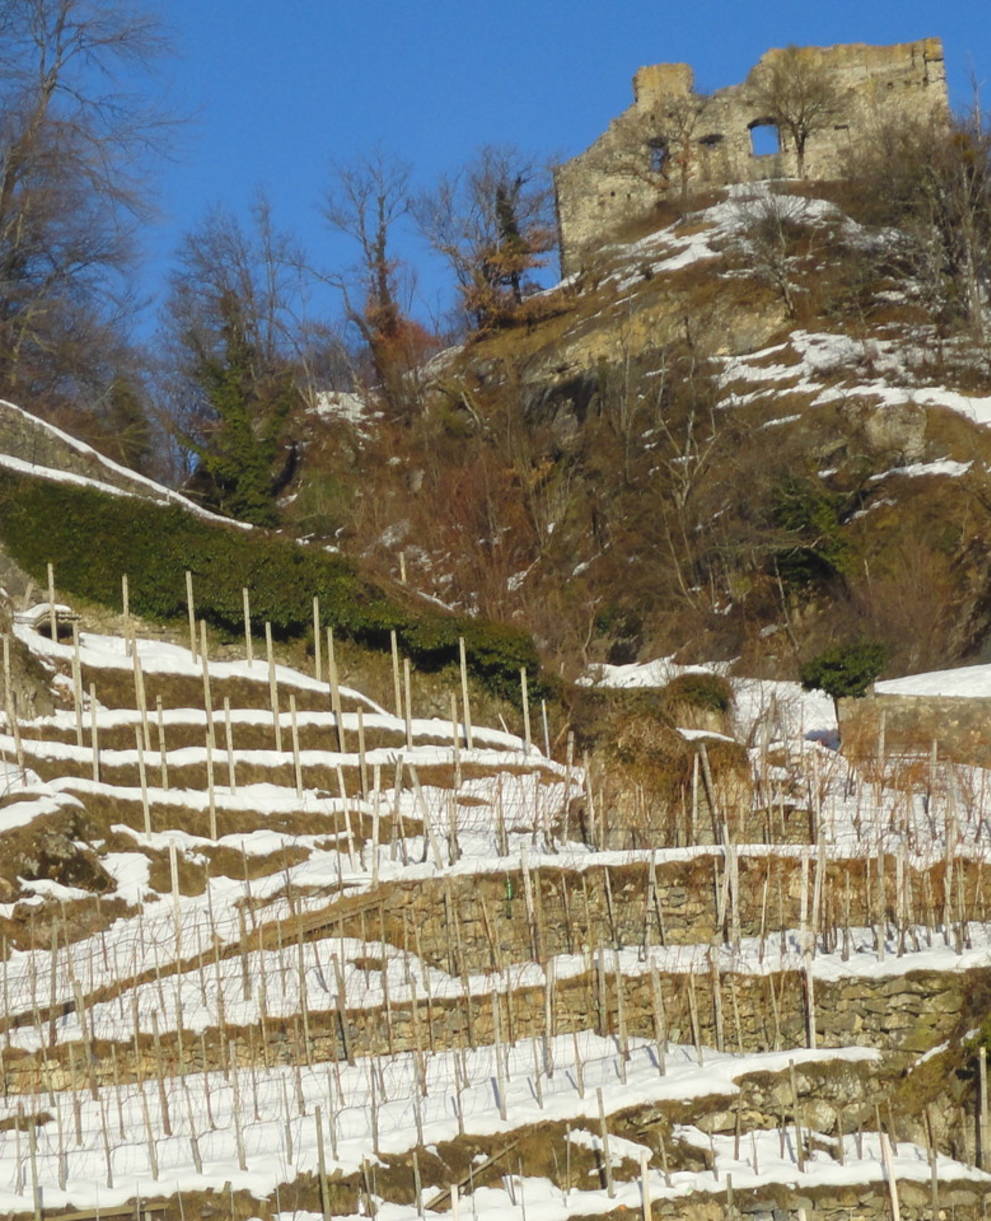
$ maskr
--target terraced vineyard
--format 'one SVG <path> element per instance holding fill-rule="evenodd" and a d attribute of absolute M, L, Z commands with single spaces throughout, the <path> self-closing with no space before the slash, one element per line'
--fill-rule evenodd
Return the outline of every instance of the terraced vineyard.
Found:
<path fill-rule="evenodd" d="M 931 759 L 850 761 L 765 716 L 749 734 L 753 786 L 731 801 L 709 773 L 705 734 L 686 734 L 704 774 L 652 844 L 604 851 L 617 829 L 610 800 L 569 757 L 556 762 L 513 734 L 474 726 L 462 699 L 449 721 L 414 718 L 399 678 L 392 713 L 346 687 L 264 661 L 218 662 L 162 641 L 81 634 L 74 646 L 22 624 L 15 635 L 49 670 L 62 708 L 43 720 L 14 716 L 8 663 L 0 786 L 3 1096 L 0 1100 L 0 1212 L 15 1219 L 63 1214 L 273 1218 L 465 1216 L 563 1218 L 592 1214 L 695 1218 L 983 1217 L 991 1194 L 984 1025 L 991 996 L 987 777 Z"/>

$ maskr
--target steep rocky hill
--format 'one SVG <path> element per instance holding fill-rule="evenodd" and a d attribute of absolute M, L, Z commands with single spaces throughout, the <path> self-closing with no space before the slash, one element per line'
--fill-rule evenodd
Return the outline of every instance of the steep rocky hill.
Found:
<path fill-rule="evenodd" d="M 409 381 L 409 416 L 392 420 L 371 398 L 357 419 L 332 411 L 314 430 L 298 496 L 309 504 L 318 486 L 327 494 L 329 526 L 388 570 L 398 572 L 400 551 L 416 584 L 438 596 L 525 623 L 560 661 L 621 660 L 680 649 L 698 659 L 742 656 L 746 665 L 784 674 L 831 637 L 866 632 L 889 644 L 892 673 L 984 656 L 989 629 L 987 531 L 991 380 L 983 344 L 973 328 L 946 321 L 903 253 L 903 234 L 872 219 L 848 184 L 750 183 L 699 197 L 683 208 L 660 204 L 651 223 L 599 248 L 576 274 L 540 299 L 539 317 L 444 353 Z M 939 605 L 939 631 L 932 631 L 932 601 Z"/>
<path fill-rule="evenodd" d="M 944 744 L 886 739 L 884 718 L 840 749 L 831 701 L 786 680 L 826 640 L 871 635 L 886 643 L 892 672 L 986 655 L 990 627 L 991 377 L 978 327 L 939 305 L 898 231 L 844 184 L 756 183 L 662 205 L 638 227 L 585 254 L 576 275 L 528 304 L 526 319 L 442 353 L 381 395 L 323 395 L 297 424 L 306 452 L 282 509 L 301 540 L 221 521 L 8 405 L 0 405 L 0 586 L 0 796 L 0 1212 L 12 1218 L 146 1216 L 264 1221 L 442 1216 L 554 1220 L 585 1216 L 781 1221 L 981 1218 L 991 1200 L 988 771 L 952 762 Z M 55 596 L 82 614 L 12 613 L 47 588 L 50 562 Z M 663 663 L 599 667 L 664 652 Z M 548 664 L 581 683 L 549 680 Z"/>

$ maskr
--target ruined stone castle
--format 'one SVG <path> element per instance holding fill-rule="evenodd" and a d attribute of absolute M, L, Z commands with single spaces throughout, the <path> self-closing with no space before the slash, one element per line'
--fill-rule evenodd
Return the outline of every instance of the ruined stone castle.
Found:
<path fill-rule="evenodd" d="M 634 102 L 587 150 L 557 168 L 556 186 L 563 273 L 578 271 L 588 251 L 629 224 L 648 218 L 661 200 L 696 188 L 772 178 L 804 177 L 823 179 L 841 177 L 852 148 L 870 139 L 872 132 L 898 116 L 924 123 L 948 109 L 942 45 L 938 38 L 887 46 L 847 45 L 768 50 L 742 83 L 705 95 L 695 92 L 692 69 L 687 64 L 659 64 L 639 69 L 633 81 Z"/>

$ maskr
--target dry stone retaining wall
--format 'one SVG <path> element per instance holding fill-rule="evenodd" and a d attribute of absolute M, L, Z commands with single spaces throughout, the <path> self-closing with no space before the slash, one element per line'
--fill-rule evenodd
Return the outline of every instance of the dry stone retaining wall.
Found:
<path fill-rule="evenodd" d="M 309 1011 L 305 1026 L 300 1018 L 268 1020 L 263 1027 L 210 1029 L 201 1037 L 185 1031 L 181 1043 L 173 1031 L 162 1035 L 157 1046 L 145 1035 L 136 1057 L 134 1045 L 93 1044 L 89 1051 L 64 1045 L 37 1055 L 7 1051 L 2 1059 L 2 1079 L 8 1090 L 29 1091 L 101 1082 L 226 1068 L 232 1054 L 239 1063 L 298 1063 L 387 1054 L 419 1048 L 432 1051 L 491 1044 L 499 1037 L 510 1042 L 547 1033 L 547 995 L 544 987 L 522 987 L 508 993 L 474 995 L 466 1005 L 462 998 L 425 1000 L 364 1009 Z M 987 995 L 991 982 L 991 967 L 952 974 L 918 970 L 899 977 L 858 976 L 839 980 L 817 980 L 813 997 L 818 1047 L 864 1046 L 919 1054 L 957 1033 L 974 995 Z M 669 1039 L 691 1045 L 696 1032 L 703 1047 L 724 1046 L 728 1051 L 757 1052 L 808 1045 L 807 996 L 804 972 L 788 971 L 759 975 L 731 973 L 659 976 Z M 552 1035 L 595 1027 L 601 1035 L 656 1037 L 651 975 L 618 976 L 609 968 L 608 953 L 602 967 L 556 983 L 550 1007 Z M 800 1076 L 809 1076 L 801 1091 L 816 1099 L 818 1129 L 829 1132 L 849 1091 L 837 1090 L 834 1107 L 814 1070 L 801 1067 Z M 770 1109 L 776 1098 L 772 1091 L 762 1102 Z"/>

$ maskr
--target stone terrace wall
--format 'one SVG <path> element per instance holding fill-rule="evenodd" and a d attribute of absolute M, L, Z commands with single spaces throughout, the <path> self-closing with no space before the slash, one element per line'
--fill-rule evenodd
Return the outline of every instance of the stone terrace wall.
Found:
<path fill-rule="evenodd" d="M 927 752 L 935 740 L 939 758 L 986 768 L 991 767 L 991 698 L 919 696 L 887 694 L 876 694 L 860 699 L 841 700 L 839 709 L 841 733 L 845 752 L 857 758 L 876 754 L 880 740 L 882 712 L 884 719 L 885 755 L 914 754 Z"/>
<path fill-rule="evenodd" d="M 7 1049 L 0 1057 L 0 1088 L 38 1092 L 90 1080 L 100 1082 L 204 1070 L 223 1070 L 233 1050 L 237 1062 L 296 1063 L 388 1054 L 426 1048 L 436 1051 L 508 1041 L 581 1031 L 592 1025 L 601 1036 L 622 1035 L 651 1039 L 658 1035 L 651 974 L 617 975 L 607 955 L 582 974 L 557 980 L 550 991 L 539 984 L 472 994 L 469 999 L 418 996 L 416 1001 L 340 1010 L 331 986 L 325 1007 L 308 1009 L 305 1020 L 272 1016 L 255 1026 L 210 1026 L 199 1034 L 163 1032 L 157 1041 L 145 1034 L 114 1047 L 97 1039 L 88 1047 L 66 1043 L 34 1053 Z M 991 984 L 991 968 L 976 968 L 959 972 L 912 971 L 902 976 L 816 979 L 812 998 L 817 1047 L 862 1046 L 913 1057 L 954 1036 L 970 1021 Z M 717 971 L 689 974 L 657 973 L 666 1029 L 672 1042 L 691 1044 L 697 1035 L 702 1045 L 749 1053 L 808 1046 L 809 999 L 804 972 L 788 970 L 759 975 Z M 817 1098 L 819 1130 L 831 1130 L 838 1116 L 827 1109 L 822 1090 L 814 1086 L 801 1092 Z M 331 944 L 321 943 L 322 970 L 332 981 Z"/>
<path fill-rule="evenodd" d="M 694 92 L 692 68 L 685 64 L 662 64 L 641 68 L 634 78 L 634 104 L 610 124 L 607 132 L 585 151 L 558 168 L 556 182 L 563 271 L 567 275 L 580 269 L 585 255 L 622 226 L 647 216 L 667 194 L 684 189 L 798 175 L 795 151 L 782 130 L 779 153 L 758 155 L 753 151 L 752 129 L 769 123 L 754 89 L 760 70 L 786 52 L 776 49 L 768 51 L 742 84 L 725 88 L 704 99 Z M 810 134 L 805 153 L 805 176 L 815 179 L 842 177 L 850 147 L 869 139 L 875 127 L 896 114 L 921 121 L 948 109 L 942 45 L 938 38 L 886 46 L 858 44 L 802 49 L 800 54 L 814 72 L 828 73 L 839 100 L 828 124 Z"/>

